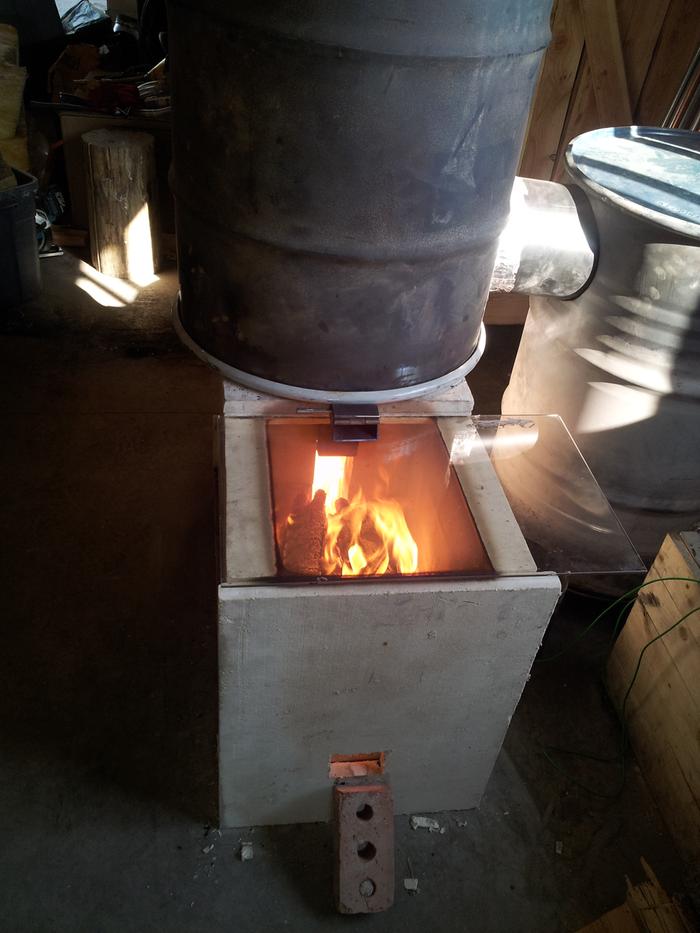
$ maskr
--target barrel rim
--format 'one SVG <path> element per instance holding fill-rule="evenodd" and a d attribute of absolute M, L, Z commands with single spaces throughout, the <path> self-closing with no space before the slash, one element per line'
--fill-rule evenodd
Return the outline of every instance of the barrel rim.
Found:
<path fill-rule="evenodd" d="M 594 193 L 603 200 L 612 204 L 628 215 L 640 218 L 668 230 L 693 239 L 700 239 L 700 222 L 685 219 L 666 213 L 661 209 L 643 205 L 595 180 L 578 164 L 578 154 L 574 152 L 574 147 L 587 137 L 615 135 L 625 131 L 633 131 L 639 133 L 650 133 L 678 138 L 690 138 L 697 143 L 697 134 L 690 131 L 634 125 L 636 126 L 612 127 L 593 130 L 575 137 L 569 144 L 566 150 L 566 159 L 567 169 L 571 177 L 584 188 Z"/>
<path fill-rule="evenodd" d="M 486 342 L 486 329 L 482 320 L 476 348 L 461 366 L 435 379 L 426 382 L 384 390 L 346 391 L 311 389 L 272 381 L 238 369 L 212 355 L 194 340 L 184 327 L 180 312 L 180 297 L 179 292 L 172 309 L 173 326 L 180 341 L 200 359 L 223 374 L 228 380 L 264 394 L 301 401 L 324 403 L 377 404 L 406 401 L 432 394 L 460 383 L 475 367 L 484 353 Z"/>

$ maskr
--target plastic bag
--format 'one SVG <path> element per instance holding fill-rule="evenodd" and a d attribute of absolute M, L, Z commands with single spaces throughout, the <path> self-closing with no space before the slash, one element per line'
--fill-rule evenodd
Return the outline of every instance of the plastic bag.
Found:
<path fill-rule="evenodd" d="M 75 33 L 82 28 L 100 20 L 107 18 L 105 13 L 88 0 L 80 0 L 61 17 L 61 21 L 65 34 Z"/>

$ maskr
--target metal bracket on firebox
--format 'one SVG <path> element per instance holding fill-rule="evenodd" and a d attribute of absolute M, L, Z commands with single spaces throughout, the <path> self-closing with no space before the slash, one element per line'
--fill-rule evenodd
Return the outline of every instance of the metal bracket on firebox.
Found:
<path fill-rule="evenodd" d="M 332 438 L 334 442 L 356 442 L 377 440 L 379 431 L 379 410 L 376 405 L 348 404 L 332 404 L 331 408 Z"/>

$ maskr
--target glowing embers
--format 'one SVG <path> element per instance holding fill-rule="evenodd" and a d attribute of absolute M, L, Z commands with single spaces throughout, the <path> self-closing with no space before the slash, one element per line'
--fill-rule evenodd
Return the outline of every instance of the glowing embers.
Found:
<path fill-rule="evenodd" d="M 436 424 L 427 418 L 382 423 L 379 440 L 354 444 L 332 444 L 328 425 L 317 421 L 276 419 L 267 423 L 279 574 L 283 576 L 346 577 L 491 571 L 490 566 Z"/>

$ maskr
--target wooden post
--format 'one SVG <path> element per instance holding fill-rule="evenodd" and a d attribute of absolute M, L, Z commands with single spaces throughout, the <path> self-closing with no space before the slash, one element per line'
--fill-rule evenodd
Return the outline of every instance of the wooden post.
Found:
<path fill-rule="evenodd" d="M 146 284 L 158 268 L 159 244 L 155 197 L 155 161 L 153 136 L 145 133 L 121 130 L 99 129 L 83 134 L 82 139 L 85 148 L 90 239 L 92 262 L 96 269 L 105 274 L 128 279 L 138 284 Z"/>

